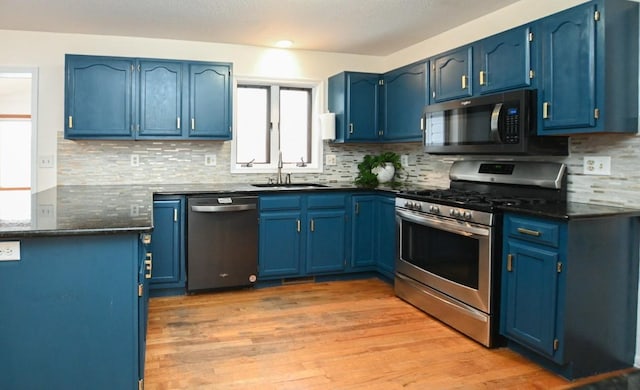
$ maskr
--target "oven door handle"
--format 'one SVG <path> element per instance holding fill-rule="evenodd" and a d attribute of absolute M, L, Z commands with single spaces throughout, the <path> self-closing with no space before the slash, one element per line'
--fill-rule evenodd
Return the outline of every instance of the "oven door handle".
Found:
<path fill-rule="evenodd" d="M 466 225 L 461 229 L 457 223 L 452 223 L 434 216 L 417 215 L 414 213 L 399 209 L 397 209 L 396 214 L 401 218 L 421 225 L 435 228 L 460 235 L 467 236 L 477 235 L 480 236 L 490 236 L 490 228 L 481 228 L 470 225 Z"/>

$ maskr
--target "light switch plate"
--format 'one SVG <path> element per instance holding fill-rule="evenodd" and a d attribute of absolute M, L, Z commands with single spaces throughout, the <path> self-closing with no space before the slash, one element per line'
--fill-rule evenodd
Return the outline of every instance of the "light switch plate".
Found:
<path fill-rule="evenodd" d="M 333 166 L 337 165 L 337 159 L 336 155 L 332 154 L 327 154 L 325 157 L 325 164 L 328 166 Z"/>
<path fill-rule="evenodd" d="M 134 167 L 138 167 L 139 165 L 139 160 L 140 162 L 139 155 L 137 154 L 132 154 L 131 157 L 131 166 Z"/>
<path fill-rule="evenodd" d="M 611 175 L 611 156 L 584 156 L 583 165 L 583 173 L 586 175 Z"/>
<path fill-rule="evenodd" d="M 409 155 L 404 154 L 402 155 L 401 156 L 401 164 L 404 168 L 405 167 L 409 166 Z"/>

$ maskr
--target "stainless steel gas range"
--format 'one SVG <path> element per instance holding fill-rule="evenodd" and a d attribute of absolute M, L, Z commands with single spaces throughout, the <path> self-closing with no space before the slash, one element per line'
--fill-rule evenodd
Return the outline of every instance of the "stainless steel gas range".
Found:
<path fill-rule="evenodd" d="M 399 297 L 486 346 L 497 345 L 501 246 L 502 241 L 500 206 L 536 202 L 566 202 L 566 168 L 564 164 L 543 162 L 483 161 L 455 161 L 449 172 L 450 188 L 421 191 L 403 191 L 396 196 L 396 220 L 398 235 L 398 244 L 396 260 L 395 294 Z"/>

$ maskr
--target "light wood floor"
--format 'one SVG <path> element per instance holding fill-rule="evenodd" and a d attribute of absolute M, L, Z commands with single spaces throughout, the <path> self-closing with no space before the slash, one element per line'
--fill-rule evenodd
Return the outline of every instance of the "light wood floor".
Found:
<path fill-rule="evenodd" d="M 377 279 L 304 284 L 177 297 L 152 298 L 150 302 L 145 378 L 145 390 L 168 389 L 341 389 L 562 389 L 595 380 L 591 378 L 572 383 L 541 368 L 506 348 L 487 349 L 395 297 L 391 286 Z"/>

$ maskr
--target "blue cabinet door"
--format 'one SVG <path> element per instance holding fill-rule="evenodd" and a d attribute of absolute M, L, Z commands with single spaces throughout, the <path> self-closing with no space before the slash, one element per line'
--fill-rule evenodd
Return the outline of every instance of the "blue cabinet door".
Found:
<path fill-rule="evenodd" d="M 376 74 L 350 72 L 347 75 L 347 106 L 346 113 L 347 131 L 346 138 L 349 140 L 373 141 L 378 140 L 378 116 L 379 94 L 379 84 L 380 76 Z"/>
<path fill-rule="evenodd" d="M 379 272 L 392 279 L 395 272 L 396 246 L 395 204 L 395 197 L 378 195 L 377 220 L 377 236 L 376 240 L 377 244 L 377 265 Z"/>
<path fill-rule="evenodd" d="M 531 27 L 524 26 L 481 40 L 478 46 L 478 59 L 477 83 L 480 94 L 496 92 L 509 89 L 531 87 L 530 73 L 532 69 L 531 60 L 531 44 L 530 39 Z"/>
<path fill-rule="evenodd" d="M 377 256 L 376 244 L 377 232 L 376 226 L 377 208 L 377 195 L 354 195 L 352 198 L 352 233 L 351 256 L 351 266 L 355 268 L 368 267 L 376 266 Z"/>
<path fill-rule="evenodd" d="M 154 229 L 152 235 L 151 245 L 153 257 L 153 269 L 151 281 L 151 288 L 154 290 L 166 288 L 179 288 L 185 286 L 185 267 L 182 242 L 183 242 L 183 223 L 182 200 L 178 199 L 172 200 L 154 200 L 153 213 Z"/>
<path fill-rule="evenodd" d="M 264 212 L 260 214 L 259 241 L 259 278 L 280 277 L 293 277 L 301 274 L 300 260 L 302 257 L 301 239 L 302 235 L 302 222 L 300 210 L 294 211 L 284 211 Z"/>
<path fill-rule="evenodd" d="M 188 138 L 203 138 L 225 140 L 231 139 L 231 67 L 227 64 L 207 64 L 189 63 L 189 111 Z"/>
<path fill-rule="evenodd" d="M 384 122 L 383 139 L 393 141 L 420 141 L 422 137 L 422 118 L 424 107 L 428 101 L 428 65 L 425 61 L 386 73 L 383 78 L 384 102 L 383 114 Z"/>
<path fill-rule="evenodd" d="M 459 98 L 469 97 L 473 94 L 471 82 L 472 82 L 473 66 L 473 46 L 467 46 L 442 54 L 431 59 L 432 69 L 432 75 L 431 79 L 432 85 L 432 97 L 435 102 L 439 102 Z"/>
<path fill-rule="evenodd" d="M 505 243 L 504 249 L 502 273 L 502 296 L 501 331 L 504 335 L 544 354 L 548 357 L 555 358 L 554 341 L 556 337 L 556 326 L 558 302 L 558 277 L 557 266 L 559 259 L 558 252 L 550 248 L 542 247 L 509 238 Z"/>
<path fill-rule="evenodd" d="M 183 64 L 179 62 L 139 60 L 139 87 L 139 125 L 138 138 L 165 136 L 181 137 L 183 97 Z"/>
<path fill-rule="evenodd" d="M 594 110 L 596 106 L 595 68 L 596 56 L 595 44 L 596 40 L 594 15 L 595 11 L 595 5 L 590 3 L 544 18 L 541 25 L 542 33 L 542 87 L 539 93 L 539 110 L 541 121 L 541 133 L 547 130 L 583 127 L 593 127 L 595 123 Z"/>
<path fill-rule="evenodd" d="M 377 142 L 380 137 L 379 120 L 381 108 L 380 85 L 381 76 L 379 74 L 356 72 L 342 72 L 328 78 L 328 110 L 336 115 L 336 142 Z"/>
<path fill-rule="evenodd" d="M 133 139 L 132 124 L 132 111 L 134 83 L 132 77 L 135 61 L 131 59 L 67 55 L 66 59 L 65 96 L 65 121 L 64 125 L 65 137 L 71 139 L 93 138 L 112 139 Z"/>
<path fill-rule="evenodd" d="M 307 214 L 306 267 L 306 272 L 311 274 L 333 272 L 344 270 L 346 259 L 345 246 L 346 232 L 345 228 L 346 224 L 345 211 L 344 209 L 316 210 L 310 210 Z"/>

